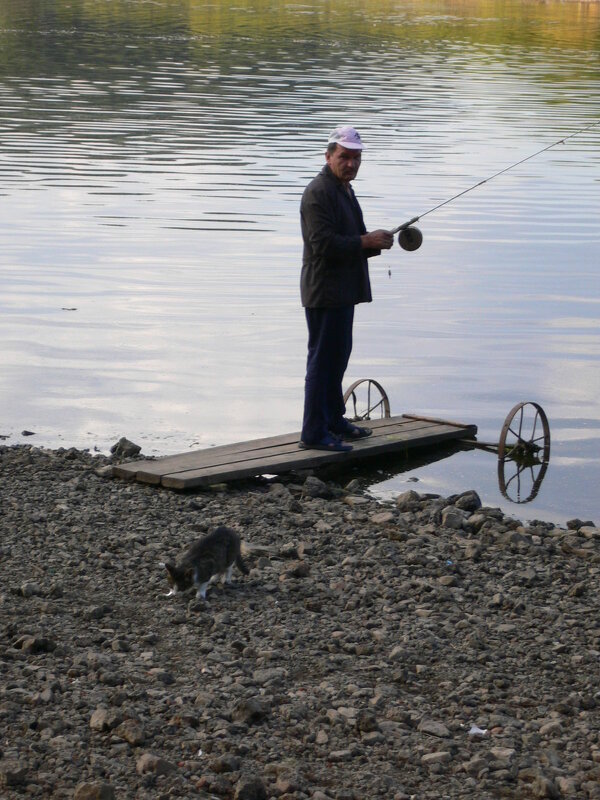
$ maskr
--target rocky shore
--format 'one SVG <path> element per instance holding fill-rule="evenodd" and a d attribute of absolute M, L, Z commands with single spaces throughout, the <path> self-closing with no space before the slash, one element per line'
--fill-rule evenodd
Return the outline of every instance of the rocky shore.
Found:
<path fill-rule="evenodd" d="M 523 523 L 481 503 L 475 492 L 444 498 L 407 493 L 385 503 L 370 497 L 356 480 L 346 486 L 307 475 L 181 494 L 110 478 L 111 459 L 71 449 L 52 451 L 22 446 L 0 447 L 2 588 L 0 592 L 0 797 L 5 798 L 229 798 L 233 800 L 309 800 L 547 798 L 600 798 L 600 530 L 592 520 L 572 520 L 564 529 L 547 522 Z M 212 585 L 205 603 L 191 593 L 167 598 L 168 587 L 160 561 L 177 557 L 193 540 L 220 523 L 236 528 L 248 546 L 248 577 L 235 572 L 233 586 Z"/>

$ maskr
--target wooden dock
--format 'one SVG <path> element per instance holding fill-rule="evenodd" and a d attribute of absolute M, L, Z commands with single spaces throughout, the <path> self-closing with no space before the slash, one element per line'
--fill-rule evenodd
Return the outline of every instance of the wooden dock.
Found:
<path fill-rule="evenodd" d="M 475 439 L 477 426 L 404 414 L 365 422 L 373 431 L 372 436 L 355 442 L 352 452 L 336 453 L 300 449 L 298 445 L 300 434 L 295 433 L 197 450 L 182 454 L 124 463 L 113 468 L 113 474 L 117 477 L 182 490 L 267 474 L 281 474 L 295 470 L 312 469 L 327 465 L 348 463 L 396 453 L 400 454 L 416 448 L 430 447 L 459 439 Z"/>

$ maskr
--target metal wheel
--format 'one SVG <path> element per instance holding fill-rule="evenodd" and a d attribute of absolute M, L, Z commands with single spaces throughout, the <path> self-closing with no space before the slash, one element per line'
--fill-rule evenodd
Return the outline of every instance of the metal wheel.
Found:
<path fill-rule="evenodd" d="M 541 406 L 533 402 L 521 402 L 513 407 L 506 418 L 501 432 L 498 448 L 498 455 L 500 459 L 507 458 L 524 462 L 533 458 L 539 461 L 548 461 L 550 454 L 550 432 L 547 417 Z"/>
<path fill-rule="evenodd" d="M 388 396 L 382 386 L 375 379 L 361 379 L 354 382 L 347 390 L 344 395 L 344 401 L 347 407 L 347 415 L 352 421 L 368 420 L 374 417 L 387 418 L 391 416 Z"/>
<path fill-rule="evenodd" d="M 504 497 L 516 503 L 528 503 L 536 497 L 547 470 L 550 454 L 550 431 L 546 414 L 538 404 L 531 402 L 523 402 L 518 404 L 509 412 L 502 429 L 498 446 L 498 477 L 500 490 Z"/>

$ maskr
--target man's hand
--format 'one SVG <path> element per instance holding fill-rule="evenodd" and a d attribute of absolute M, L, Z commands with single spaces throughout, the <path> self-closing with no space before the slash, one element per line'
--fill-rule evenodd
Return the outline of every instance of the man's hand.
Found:
<path fill-rule="evenodd" d="M 368 233 L 361 236 L 361 244 L 363 249 L 386 250 L 392 248 L 394 241 L 394 235 L 388 230 L 379 229 Z"/>

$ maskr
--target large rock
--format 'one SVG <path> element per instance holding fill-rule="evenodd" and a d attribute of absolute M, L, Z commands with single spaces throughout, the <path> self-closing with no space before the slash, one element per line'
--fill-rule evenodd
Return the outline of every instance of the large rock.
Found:
<path fill-rule="evenodd" d="M 125 437 L 123 437 L 110 448 L 110 452 L 117 457 L 123 457 L 127 458 L 134 457 L 140 453 L 142 448 L 138 445 L 132 442 Z"/>

